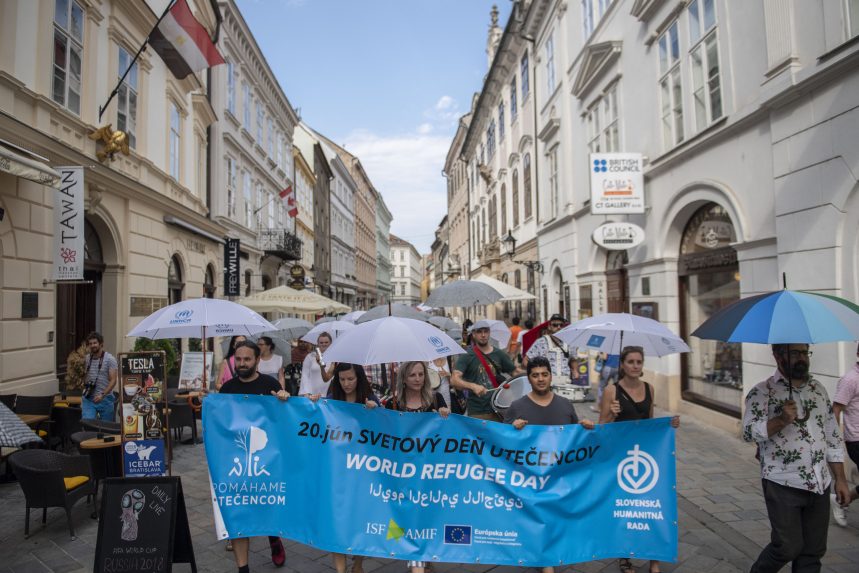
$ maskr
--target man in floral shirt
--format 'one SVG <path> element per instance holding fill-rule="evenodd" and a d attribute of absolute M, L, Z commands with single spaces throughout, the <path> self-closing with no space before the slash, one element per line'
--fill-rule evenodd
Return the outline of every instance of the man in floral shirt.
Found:
<path fill-rule="evenodd" d="M 821 558 L 825 554 L 829 520 L 830 500 L 829 491 L 832 484 L 838 503 L 846 505 L 850 499 L 850 491 L 843 468 L 844 446 L 825 387 L 809 376 L 811 352 L 806 344 L 775 344 L 772 348 L 777 367 L 773 376 L 755 386 L 746 397 L 746 407 L 743 420 L 744 440 L 758 443 L 764 496 L 772 529 L 770 544 L 765 547 L 751 569 L 751 573 L 777 573 L 787 562 L 793 562 L 793 572 L 820 572 Z M 790 384 L 793 388 L 791 400 Z"/>

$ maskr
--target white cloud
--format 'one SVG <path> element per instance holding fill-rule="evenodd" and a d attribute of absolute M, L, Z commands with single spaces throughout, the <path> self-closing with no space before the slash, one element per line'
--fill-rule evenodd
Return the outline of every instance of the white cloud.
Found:
<path fill-rule="evenodd" d="M 451 106 L 457 106 L 455 101 L 451 96 L 443 95 L 437 102 L 435 106 L 435 110 L 441 111 L 446 110 L 451 108 Z"/>
<path fill-rule="evenodd" d="M 423 124 L 416 133 L 387 136 L 381 136 L 365 130 L 352 132 L 345 140 L 347 150 L 360 159 L 374 186 L 384 197 L 385 201 L 393 216 L 392 233 L 412 243 L 422 253 L 428 253 L 438 224 L 447 211 L 446 184 L 442 171 L 451 140 L 449 136 L 431 134 L 420 129 L 428 124 Z"/>
<path fill-rule="evenodd" d="M 442 95 L 437 101 L 433 107 L 424 112 L 424 116 L 437 127 L 446 130 L 455 128 L 456 123 L 462 114 L 459 109 L 458 102 L 450 96 Z"/>
<path fill-rule="evenodd" d="M 422 135 L 426 135 L 432 132 L 433 130 L 433 125 L 430 123 L 424 123 L 419 126 L 417 130 L 418 134 Z"/>

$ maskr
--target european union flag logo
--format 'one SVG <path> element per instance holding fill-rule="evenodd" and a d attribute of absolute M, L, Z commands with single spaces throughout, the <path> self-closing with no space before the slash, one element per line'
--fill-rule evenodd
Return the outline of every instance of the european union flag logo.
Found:
<path fill-rule="evenodd" d="M 605 340 L 605 336 L 596 335 L 592 335 L 588 340 L 586 346 L 594 348 L 600 348 Z"/>
<path fill-rule="evenodd" d="M 465 525 L 444 525 L 444 544 L 465 545 L 471 545 L 472 531 L 472 527 Z"/>

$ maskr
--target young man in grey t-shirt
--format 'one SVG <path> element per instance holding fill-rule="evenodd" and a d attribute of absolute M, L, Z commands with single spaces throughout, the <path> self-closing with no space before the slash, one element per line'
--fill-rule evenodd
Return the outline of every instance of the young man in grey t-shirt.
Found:
<path fill-rule="evenodd" d="M 565 425 L 581 423 L 584 428 L 591 429 L 595 426 L 591 420 L 579 420 L 572 402 L 553 393 L 551 386 L 552 376 L 549 362 L 545 357 L 539 356 L 531 359 L 527 366 L 527 376 L 532 389 L 527 395 L 513 402 L 505 413 L 504 422 L 512 424 L 516 429 L 522 429 L 526 424 L 539 425 Z"/>

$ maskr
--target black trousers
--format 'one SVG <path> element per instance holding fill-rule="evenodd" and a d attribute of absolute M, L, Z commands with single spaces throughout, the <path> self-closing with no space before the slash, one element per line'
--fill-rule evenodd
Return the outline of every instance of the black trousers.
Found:
<path fill-rule="evenodd" d="M 765 500 L 772 530 L 771 541 L 763 550 L 751 569 L 751 573 L 777 573 L 785 564 L 792 562 L 792 573 L 818 573 L 821 569 L 821 559 L 826 551 L 830 506 L 829 487 L 822 495 L 777 484 L 768 480 L 762 480 Z"/>

